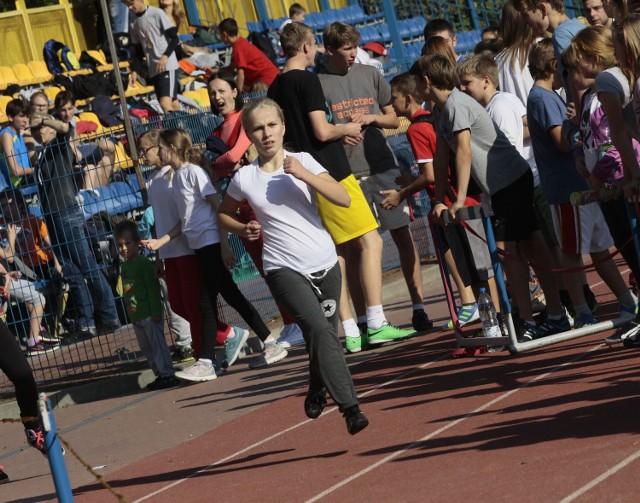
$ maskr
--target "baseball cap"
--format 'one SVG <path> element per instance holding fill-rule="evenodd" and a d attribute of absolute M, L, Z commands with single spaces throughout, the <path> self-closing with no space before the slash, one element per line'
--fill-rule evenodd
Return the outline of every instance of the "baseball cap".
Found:
<path fill-rule="evenodd" d="M 386 48 L 380 43 L 378 42 L 370 42 L 366 44 L 361 47 L 365 50 L 370 51 L 376 55 L 382 56 L 386 56 L 388 52 Z"/>

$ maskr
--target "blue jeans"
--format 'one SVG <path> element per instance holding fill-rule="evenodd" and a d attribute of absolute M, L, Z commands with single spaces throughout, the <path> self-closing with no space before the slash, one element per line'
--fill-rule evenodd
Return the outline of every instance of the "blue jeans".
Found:
<path fill-rule="evenodd" d="M 80 330 L 84 330 L 96 327 L 96 319 L 100 322 L 107 324 L 118 322 L 118 316 L 112 291 L 106 278 L 94 257 L 82 212 L 78 206 L 74 206 L 47 216 L 46 220 L 55 254 L 61 258 L 64 276 L 69 284 L 71 294 L 76 310 L 75 320 Z"/>

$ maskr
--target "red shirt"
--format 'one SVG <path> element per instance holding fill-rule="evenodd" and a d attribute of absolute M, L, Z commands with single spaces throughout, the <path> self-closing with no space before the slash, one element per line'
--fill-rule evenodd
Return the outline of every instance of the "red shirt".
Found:
<path fill-rule="evenodd" d="M 243 69 L 245 74 L 244 89 L 250 89 L 256 81 L 263 81 L 268 87 L 273 82 L 280 72 L 279 70 L 263 52 L 244 38 L 238 37 L 233 46 L 232 59 L 231 66 L 236 69 Z"/>
<path fill-rule="evenodd" d="M 411 124 L 407 130 L 407 138 L 410 144 L 417 163 L 421 164 L 429 162 L 433 162 L 434 155 L 436 150 L 436 134 L 433 125 L 429 122 L 424 121 L 420 122 L 415 122 L 417 117 L 424 115 L 430 116 L 432 112 L 422 109 L 418 109 L 411 118 Z M 448 194 L 455 195 L 456 193 L 452 183 L 452 175 L 449 168 L 448 182 L 451 189 L 446 191 L 443 203 L 450 207 L 453 203 Z M 465 206 L 473 206 L 480 203 L 479 199 L 477 200 L 471 196 L 467 196 L 465 202 Z M 432 201 L 435 196 L 435 184 L 430 184 L 425 188 Z"/>

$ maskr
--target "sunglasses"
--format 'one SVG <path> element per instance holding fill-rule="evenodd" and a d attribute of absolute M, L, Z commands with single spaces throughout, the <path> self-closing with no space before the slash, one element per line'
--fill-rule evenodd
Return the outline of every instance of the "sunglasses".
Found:
<path fill-rule="evenodd" d="M 151 146 L 151 147 L 139 149 L 139 156 L 141 157 L 145 157 L 146 155 L 151 149 L 156 148 L 161 148 L 158 146 Z"/>

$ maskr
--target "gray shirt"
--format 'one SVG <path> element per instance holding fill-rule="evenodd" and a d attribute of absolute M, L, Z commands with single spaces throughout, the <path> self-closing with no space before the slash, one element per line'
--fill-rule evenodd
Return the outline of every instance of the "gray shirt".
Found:
<path fill-rule="evenodd" d="M 355 63 L 346 74 L 340 75 L 325 73 L 319 75 L 323 90 L 331 115 L 330 122 L 337 124 L 343 124 L 349 122 L 351 114 L 361 113 L 366 114 L 382 114 L 381 108 L 391 103 L 391 90 L 389 85 L 381 74 L 373 67 Z M 344 146 L 352 171 L 357 178 L 383 172 L 397 167 L 397 162 L 381 128 L 372 125 L 363 129 L 364 140 L 355 146 L 345 145 Z"/>
<path fill-rule="evenodd" d="M 636 129 L 636 119 L 632 104 L 630 100 L 631 94 L 629 82 L 627 78 L 619 67 L 613 67 L 604 71 L 597 76 L 595 80 L 595 89 L 597 94 L 604 93 L 617 95 L 623 108 L 624 119 L 626 123 L 632 131 Z"/>
<path fill-rule="evenodd" d="M 470 130 L 471 162 L 471 175 L 485 194 L 492 195 L 510 185 L 521 177 L 529 168 L 528 164 L 493 121 L 485 109 L 471 97 L 454 88 L 438 118 L 437 132 L 449 145 L 453 150 L 455 133 L 466 130 Z"/>
<path fill-rule="evenodd" d="M 156 68 L 159 61 L 168 47 L 168 41 L 165 35 L 166 30 L 173 28 L 173 26 L 167 15 L 160 8 L 149 6 L 145 12 L 141 15 L 134 15 L 130 16 L 130 25 L 131 43 L 142 45 L 146 58 L 150 77 L 154 77 L 157 75 Z M 166 71 L 172 71 L 177 70 L 179 66 L 175 52 L 169 56 L 166 66 Z"/>

